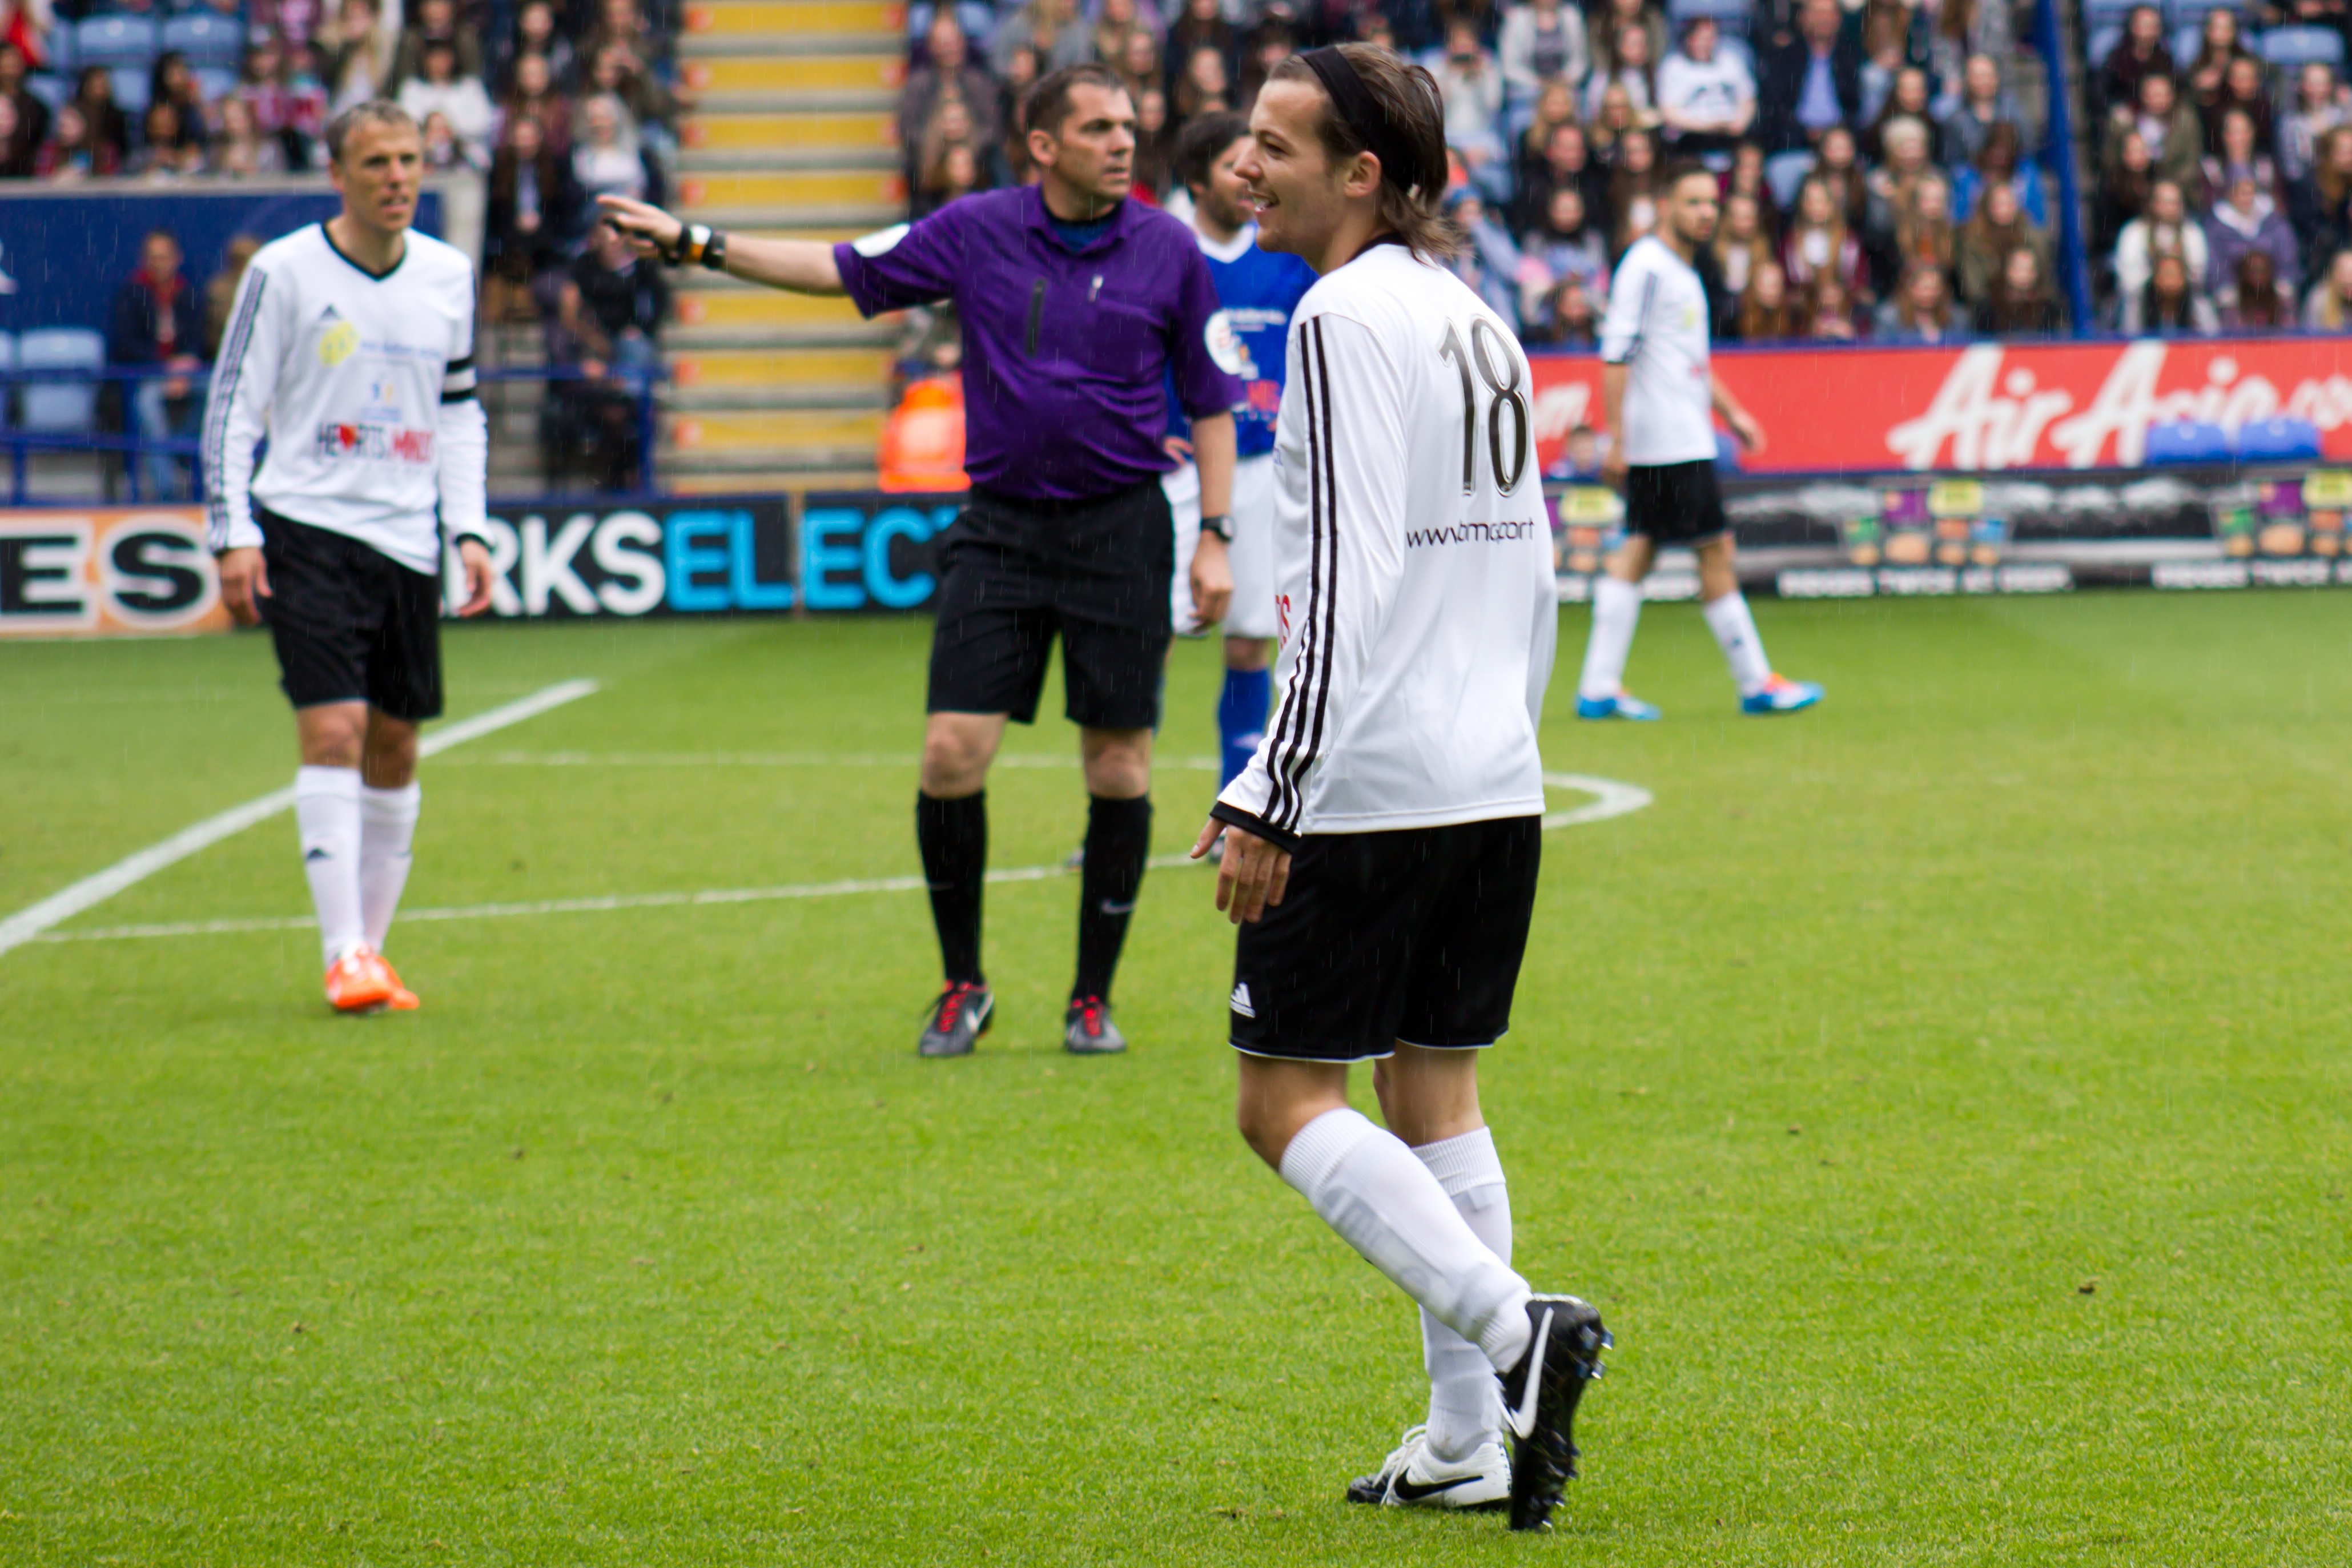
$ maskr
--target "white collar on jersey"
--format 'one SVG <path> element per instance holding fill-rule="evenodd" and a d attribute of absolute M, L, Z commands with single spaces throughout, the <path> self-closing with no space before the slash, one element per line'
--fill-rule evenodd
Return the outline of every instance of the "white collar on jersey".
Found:
<path fill-rule="evenodd" d="M 1245 224 L 1230 243 L 1220 245 L 1195 228 L 1196 237 L 1202 253 L 1224 265 L 1237 260 L 1255 245 L 1257 229 L 1255 224 Z"/>

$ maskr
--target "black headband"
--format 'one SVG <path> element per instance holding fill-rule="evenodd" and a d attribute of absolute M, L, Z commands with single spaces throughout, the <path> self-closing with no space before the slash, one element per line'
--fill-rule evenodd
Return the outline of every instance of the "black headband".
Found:
<path fill-rule="evenodd" d="M 1410 196 L 1417 191 L 1431 199 L 1444 190 L 1449 172 L 1441 157 L 1431 168 L 1406 127 L 1398 124 L 1368 89 L 1354 66 L 1338 46 L 1309 50 L 1297 57 L 1313 70 L 1324 87 L 1341 123 L 1378 159 L 1383 178 Z"/>

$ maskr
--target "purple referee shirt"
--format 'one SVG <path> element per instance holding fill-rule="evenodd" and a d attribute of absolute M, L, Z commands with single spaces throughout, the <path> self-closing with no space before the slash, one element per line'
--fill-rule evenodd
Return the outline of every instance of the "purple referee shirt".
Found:
<path fill-rule="evenodd" d="M 971 194 L 916 223 L 836 246 L 835 259 L 847 293 L 864 315 L 953 299 L 962 321 L 967 471 L 975 484 L 1002 494 L 1033 500 L 1077 500 L 1123 490 L 1171 468 L 1165 448 L 1168 375 L 1187 412 L 1196 419 L 1232 410 L 1245 390 L 1212 355 L 1212 319 L 1220 310 L 1213 282 L 1192 231 L 1178 220 L 1131 199 L 1122 203 L 1109 229 L 1076 253 L 1056 237 L 1038 186 Z"/>

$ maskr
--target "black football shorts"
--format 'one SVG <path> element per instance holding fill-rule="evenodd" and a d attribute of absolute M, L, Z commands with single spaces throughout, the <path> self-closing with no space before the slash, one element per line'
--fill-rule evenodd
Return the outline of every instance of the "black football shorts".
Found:
<path fill-rule="evenodd" d="M 928 710 L 933 712 L 1006 713 L 1025 725 L 1035 719 L 1055 637 L 1063 642 L 1066 718 L 1091 729 L 1146 729 L 1157 724 L 1163 664 L 1172 631 L 1170 591 L 1174 558 L 1173 520 L 1161 486 L 1156 479 L 1110 495 L 1069 502 L 1004 497 L 975 488 L 956 523 L 940 538 L 940 585 L 929 668 Z"/>
<path fill-rule="evenodd" d="M 394 718 L 416 723 L 440 715 L 444 702 L 437 633 L 442 591 L 438 577 L 414 571 L 355 538 L 256 508 L 271 595 L 259 601 L 281 666 L 281 685 L 296 709 L 359 700 Z"/>
<path fill-rule="evenodd" d="M 1644 535 L 1659 545 L 1696 543 L 1715 538 L 1728 531 L 1715 466 L 1709 460 L 1697 460 L 1677 464 L 1628 467 L 1625 495 L 1626 532 Z"/>
<path fill-rule="evenodd" d="M 1230 1014 L 1231 1044 L 1248 1055 L 1343 1062 L 1390 1056 L 1396 1042 L 1433 1047 L 1475 1047 L 1491 1044 L 1504 1034 L 1529 931 L 1540 859 L 1540 817 L 1524 816 L 1423 828 L 1307 837 L 1294 854 L 1284 901 L 1239 931 Z"/>

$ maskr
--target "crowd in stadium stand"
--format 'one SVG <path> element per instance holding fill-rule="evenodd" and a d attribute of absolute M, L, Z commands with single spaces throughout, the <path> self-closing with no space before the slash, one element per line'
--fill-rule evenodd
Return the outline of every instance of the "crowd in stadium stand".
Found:
<path fill-rule="evenodd" d="M 1171 205 L 1168 156 L 1182 123 L 1208 109 L 1247 108 L 1273 66 L 1296 49 L 1350 38 L 1391 47 L 1428 65 L 1444 93 L 1454 169 L 1447 203 L 1468 241 L 1456 269 L 1531 345 L 1591 346 L 1615 259 L 1656 221 L 1655 180 L 1669 160 L 1696 156 L 1719 174 L 1725 206 L 1710 268 L 1719 339 L 1930 342 L 2060 334 L 2069 329 L 2055 185 L 2006 76 L 2018 45 L 2010 0 L 1768 0 L 1657 5 L 1651 0 L 1183 0 L 1165 14 L 1147 0 L 926 0 L 910 7 L 910 58 L 899 122 L 915 216 L 970 191 L 1030 179 L 1018 108 L 1024 88 L 1043 71 L 1084 59 L 1108 62 L 1131 82 L 1140 126 L 1139 195 Z M 2279 68 L 2248 48 L 2232 11 L 2207 15 L 2194 57 L 2176 66 L 2161 11 L 2145 6 L 2094 63 L 2091 142 L 2100 153 L 2087 243 L 2099 314 L 2084 327 L 2150 333 L 2342 327 L 2351 305 L 2352 191 L 2352 96 L 2339 78 L 2347 0 L 2279 0 L 2273 27 L 2326 35 L 2297 68 Z"/>

